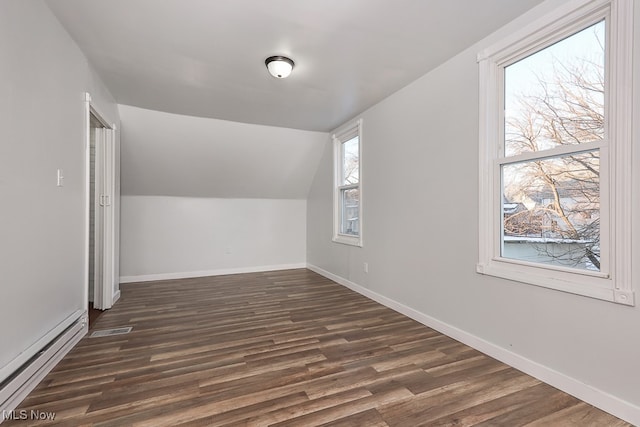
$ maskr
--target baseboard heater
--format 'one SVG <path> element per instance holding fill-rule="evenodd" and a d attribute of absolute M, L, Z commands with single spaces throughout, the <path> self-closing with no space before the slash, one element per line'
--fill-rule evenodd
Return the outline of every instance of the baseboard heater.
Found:
<path fill-rule="evenodd" d="M 18 368 L 0 384 L 0 415 L 12 412 L 56 365 L 77 343 L 88 332 L 88 328 L 86 312 L 81 312 L 69 318 L 72 323 L 60 332 L 53 330 L 56 335 L 38 351 Z M 0 424 L 5 418 L 0 416 Z"/>

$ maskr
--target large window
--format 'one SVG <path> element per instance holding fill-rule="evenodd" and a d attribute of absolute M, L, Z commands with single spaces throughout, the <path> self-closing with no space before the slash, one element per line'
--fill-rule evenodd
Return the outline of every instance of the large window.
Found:
<path fill-rule="evenodd" d="M 629 61 L 631 42 L 631 0 L 583 1 L 580 7 L 567 6 L 479 55 L 481 75 L 480 252 L 478 272 L 627 304 L 634 304 L 630 275 L 630 182 L 631 66 Z"/>
<path fill-rule="evenodd" d="M 362 211 L 361 194 L 361 131 L 362 121 L 360 120 L 347 126 L 333 136 L 335 165 L 334 214 L 334 235 L 333 240 L 337 242 L 361 246 L 362 221 L 361 216 Z"/>

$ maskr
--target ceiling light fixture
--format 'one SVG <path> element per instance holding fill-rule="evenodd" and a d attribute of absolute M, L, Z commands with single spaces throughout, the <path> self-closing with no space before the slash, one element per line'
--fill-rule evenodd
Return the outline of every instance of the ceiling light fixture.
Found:
<path fill-rule="evenodd" d="M 272 76 L 280 79 L 288 77 L 291 73 L 294 66 L 294 61 L 289 58 L 282 56 L 271 56 L 265 60 L 265 64 L 269 72 Z"/>

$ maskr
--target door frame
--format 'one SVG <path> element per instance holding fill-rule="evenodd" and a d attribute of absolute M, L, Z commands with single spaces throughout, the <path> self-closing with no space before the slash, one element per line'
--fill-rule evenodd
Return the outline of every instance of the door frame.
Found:
<path fill-rule="evenodd" d="M 85 313 L 88 313 L 89 305 L 89 269 L 90 261 L 89 257 L 90 233 L 90 212 L 89 203 L 94 203 L 90 199 L 90 179 L 91 167 L 90 162 L 91 114 L 107 129 L 112 130 L 110 139 L 108 142 L 108 148 L 113 151 L 112 155 L 113 161 L 109 163 L 110 169 L 106 175 L 112 177 L 113 185 L 111 197 L 111 209 L 118 205 L 115 201 L 117 195 L 115 191 L 116 171 L 115 146 L 116 142 L 115 134 L 117 130 L 116 125 L 107 119 L 105 115 L 101 113 L 99 109 L 92 101 L 91 95 L 85 92 L 85 141 L 84 145 L 85 151 L 85 202 L 84 206 L 85 212 L 84 277 L 84 305 Z M 110 225 L 106 227 L 109 232 L 107 239 L 110 243 L 106 245 L 103 240 L 102 244 L 103 250 L 106 246 L 108 255 L 112 259 L 110 272 L 109 276 L 113 279 L 107 287 L 103 286 L 101 294 L 104 309 L 110 308 L 114 302 L 114 289 L 116 265 L 115 254 L 115 245 L 117 241 L 116 237 L 118 232 L 115 211 L 110 216 Z M 94 293 L 94 301 L 96 296 Z"/>

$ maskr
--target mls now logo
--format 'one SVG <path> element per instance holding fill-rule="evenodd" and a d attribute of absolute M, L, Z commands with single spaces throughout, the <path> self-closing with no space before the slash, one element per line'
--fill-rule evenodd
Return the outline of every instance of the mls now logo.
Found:
<path fill-rule="evenodd" d="M 31 411 L 23 410 L 15 410 L 13 411 L 2 411 L 2 418 L 0 422 L 6 420 L 45 420 L 52 421 L 55 419 L 56 413 L 54 412 L 48 412 L 36 410 L 29 410 Z"/>

